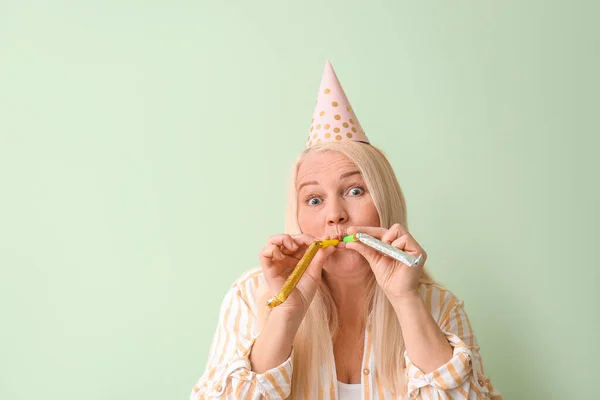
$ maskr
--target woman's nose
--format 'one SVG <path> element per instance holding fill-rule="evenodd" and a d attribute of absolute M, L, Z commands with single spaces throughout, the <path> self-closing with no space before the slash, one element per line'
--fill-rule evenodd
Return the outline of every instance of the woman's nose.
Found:
<path fill-rule="evenodd" d="M 347 218 L 340 216 L 341 217 L 330 219 L 328 221 L 328 225 L 332 225 L 341 224 L 347 221 Z"/>
<path fill-rule="evenodd" d="M 346 211 L 343 206 L 339 202 L 335 202 L 335 204 L 331 204 L 329 211 L 327 215 L 327 225 L 334 225 L 344 223 L 348 221 L 348 216 Z"/>

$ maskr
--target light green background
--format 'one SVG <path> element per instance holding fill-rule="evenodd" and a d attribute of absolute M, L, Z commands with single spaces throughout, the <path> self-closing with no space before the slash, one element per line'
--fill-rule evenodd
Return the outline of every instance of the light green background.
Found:
<path fill-rule="evenodd" d="M 0 2 L 0 399 L 185 399 L 203 371 L 223 294 L 238 275 L 257 264 L 257 254 L 267 236 L 282 231 L 288 169 L 304 145 L 325 60 L 330 58 L 361 121 L 373 143 L 388 153 L 407 198 L 411 231 L 431 255 L 429 264 L 434 276 L 463 299 L 480 342 L 486 371 L 507 399 L 597 399 L 599 304 L 599 266 L 592 254 L 598 247 L 599 50 L 598 1 L 323 2 L 319 1 L 112 1 Z"/>

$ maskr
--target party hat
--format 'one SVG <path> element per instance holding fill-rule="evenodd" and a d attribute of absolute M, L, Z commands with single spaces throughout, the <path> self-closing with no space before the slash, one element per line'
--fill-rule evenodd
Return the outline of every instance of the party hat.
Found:
<path fill-rule="evenodd" d="M 309 133 L 307 147 L 326 142 L 330 142 L 346 140 L 358 141 L 368 143 L 370 143 L 356 116 L 330 62 L 327 60 L 322 78 L 317 100 Z"/>

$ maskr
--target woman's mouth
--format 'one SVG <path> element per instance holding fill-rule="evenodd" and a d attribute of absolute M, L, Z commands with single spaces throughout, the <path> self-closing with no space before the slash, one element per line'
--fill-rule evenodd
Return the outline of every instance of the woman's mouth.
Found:
<path fill-rule="evenodd" d="M 347 236 L 347 230 L 346 228 L 342 228 L 340 229 L 339 229 L 335 238 L 340 241 L 344 238 L 343 237 Z"/>
<path fill-rule="evenodd" d="M 345 243 L 341 240 L 347 235 L 347 231 L 344 227 L 344 229 L 338 230 L 338 232 L 334 235 L 330 236 L 331 238 L 332 239 L 340 241 L 340 243 L 335 247 L 345 247 Z"/>

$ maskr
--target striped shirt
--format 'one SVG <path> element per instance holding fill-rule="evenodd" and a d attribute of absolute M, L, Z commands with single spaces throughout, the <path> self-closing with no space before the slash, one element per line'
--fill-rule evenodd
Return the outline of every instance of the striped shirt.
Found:
<path fill-rule="evenodd" d="M 193 387 L 189 400 L 212 399 L 241 400 L 258 399 L 278 400 L 287 398 L 291 391 L 293 350 L 289 358 L 282 364 L 261 374 L 252 372 L 249 357 L 252 345 L 260 333 L 257 316 L 257 289 L 265 283 L 261 268 L 256 268 L 247 272 L 235 281 L 226 295 L 221 307 L 218 325 L 209 354 L 204 374 Z M 380 382 L 369 330 L 365 329 L 365 341 L 361 381 L 363 400 L 422 399 L 502 399 L 484 373 L 477 342 L 461 301 L 445 288 L 434 284 L 421 284 L 420 293 L 427 308 L 447 338 L 453 349 L 453 358 L 435 371 L 424 373 L 415 366 L 404 352 L 406 364 L 405 377 L 407 392 L 405 397 L 393 397 Z M 310 399 L 339 400 L 338 383 L 334 370 L 330 376 L 320 376 L 319 392 L 306 397 Z M 331 349 L 331 365 L 335 365 Z"/>

